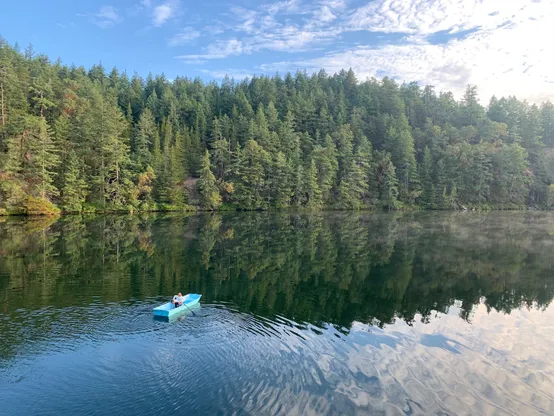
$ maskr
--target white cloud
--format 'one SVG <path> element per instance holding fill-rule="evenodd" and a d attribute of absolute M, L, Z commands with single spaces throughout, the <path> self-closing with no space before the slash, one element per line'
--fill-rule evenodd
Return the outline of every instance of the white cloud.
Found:
<path fill-rule="evenodd" d="M 121 22 L 123 19 L 119 14 L 116 8 L 112 6 L 102 6 L 97 13 L 93 13 L 83 14 L 79 14 L 76 16 L 88 17 L 91 22 L 96 25 L 104 29 L 110 28 Z"/>
<path fill-rule="evenodd" d="M 234 55 L 239 55 L 245 53 L 251 53 L 251 48 L 243 44 L 242 41 L 235 39 L 231 39 L 224 41 L 217 41 L 209 46 L 204 54 L 194 54 L 177 56 L 178 59 L 184 60 L 190 63 L 193 62 L 215 59 L 219 59 Z"/>
<path fill-rule="evenodd" d="M 228 27 L 236 31 L 248 33 L 254 33 L 258 31 L 257 25 L 261 17 L 261 14 L 253 10 L 252 10 L 237 6 L 230 9 L 234 16 L 238 21 L 237 23 L 228 24 Z"/>
<path fill-rule="evenodd" d="M 294 53 L 308 50 L 312 45 L 325 43 L 336 37 L 340 32 L 337 28 L 329 27 L 329 23 L 336 19 L 332 9 L 344 7 L 344 2 L 337 0 L 328 0 L 320 2 L 315 10 L 307 12 L 308 8 L 298 0 L 290 0 L 276 3 L 269 6 L 265 6 L 258 10 L 247 9 L 243 7 L 237 6 L 231 8 L 231 15 L 235 21 L 225 23 L 225 29 L 242 34 L 237 38 L 232 38 L 226 41 L 221 39 L 217 40 L 209 46 L 200 54 L 181 56 L 180 59 L 221 59 L 232 55 L 249 54 L 263 50 L 281 51 Z M 282 14 L 312 14 L 311 18 L 299 23 L 280 19 Z"/>
<path fill-rule="evenodd" d="M 509 20 L 527 18 L 532 16 L 544 9 L 547 4 L 553 5 L 551 0 L 508 0 L 375 0 L 353 11 L 347 23 L 348 28 L 360 30 L 368 30 L 376 32 L 421 34 L 425 35 L 443 31 L 454 33 L 475 28 L 486 29 L 496 28 Z"/>
<path fill-rule="evenodd" d="M 251 78 L 253 74 L 245 70 L 235 69 L 223 69 L 221 70 L 200 70 L 204 73 L 213 77 L 217 79 L 223 79 L 226 75 L 230 78 L 239 79 Z"/>
<path fill-rule="evenodd" d="M 211 24 L 202 28 L 202 32 L 212 35 L 217 35 L 225 32 L 222 24 L 220 23 L 218 24 Z"/>
<path fill-rule="evenodd" d="M 331 10 L 328 6 L 323 6 L 316 15 L 316 17 L 320 22 L 327 23 L 331 22 L 337 18 L 337 17 Z"/>
<path fill-rule="evenodd" d="M 278 30 L 244 38 L 240 40 L 234 38 L 226 40 L 218 40 L 208 46 L 204 52 L 200 54 L 178 56 L 178 58 L 189 60 L 193 59 L 202 60 L 207 60 L 222 59 L 230 56 L 234 56 L 244 54 L 251 54 L 258 51 L 267 50 L 289 52 L 300 52 L 309 48 L 307 46 L 317 41 L 321 42 L 325 39 L 331 39 L 333 33 L 324 33 L 316 31 L 301 30 L 294 26 L 282 26 Z"/>
<path fill-rule="evenodd" d="M 322 4 L 332 9 L 338 10 L 342 10 L 346 8 L 346 1 L 344 0 L 322 0 L 321 3 Z"/>
<path fill-rule="evenodd" d="M 166 24 L 168 20 L 172 19 L 178 14 L 179 10 L 179 0 L 169 0 L 164 3 L 153 8 L 152 13 L 152 24 L 156 27 L 160 27 Z M 147 4 L 150 4 L 149 0 Z"/>
<path fill-rule="evenodd" d="M 285 0 L 287 1 L 282 1 L 274 3 L 270 5 L 265 8 L 269 13 L 274 15 L 277 14 L 294 14 L 299 13 L 303 11 L 303 7 L 300 0 Z"/>
<path fill-rule="evenodd" d="M 66 24 L 60 23 L 56 23 L 56 27 L 57 26 L 64 29 L 66 28 L 70 28 L 75 26 L 75 23 L 72 21 Z"/>
<path fill-rule="evenodd" d="M 351 67 L 358 73 L 360 78 L 390 76 L 402 81 L 416 81 L 460 94 L 468 83 L 477 85 L 485 101 L 491 94 L 502 95 L 514 94 L 534 101 L 554 98 L 554 45 L 554 0 L 373 0 L 356 9 L 348 8 L 346 0 L 322 0 L 310 2 L 302 0 L 286 0 L 253 9 L 233 6 L 221 28 L 232 33 L 231 37 L 218 39 L 198 53 L 179 57 L 186 62 L 203 62 L 267 50 L 287 53 L 312 52 L 329 45 L 341 48 L 312 59 L 297 59 L 258 66 L 258 71 L 267 72 L 294 70 L 298 68 L 316 71 L 323 67 L 330 73 Z M 375 32 L 381 39 L 364 44 L 362 32 Z M 387 34 L 399 34 L 394 42 L 380 46 L 390 38 Z M 351 40 L 353 32 L 361 32 L 357 44 Z M 236 74 L 252 72 L 247 70 L 232 70 Z"/>
<path fill-rule="evenodd" d="M 102 6 L 100 10 L 96 15 L 97 17 L 101 19 L 105 19 L 111 21 L 118 21 L 120 18 L 115 8 L 111 6 Z"/>
<path fill-rule="evenodd" d="M 173 47 L 177 46 L 181 46 L 186 44 L 200 37 L 202 35 L 197 31 L 190 28 L 186 28 L 177 34 L 172 37 L 168 40 L 168 45 Z"/>
<path fill-rule="evenodd" d="M 380 48 L 362 46 L 352 49 L 328 54 L 319 58 L 278 63 L 260 66 L 265 73 L 300 68 L 314 71 L 323 68 L 332 73 L 351 67 L 361 79 L 386 75 L 397 78 L 401 81 L 417 81 L 423 84 L 433 85 L 440 90 L 451 90 L 459 96 L 467 84 L 474 84 L 478 86 L 482 97 L 486 99 L 493 95 L 515 95 L 534 101 L 540 101 L 554 98 L 554 50 L 551 43 L 552 36 L 545 35 L 552 32 L 552 22 L 548 19 L 530 20 L 496 29 L 476 32 L 463 39 L 450 41 L 444 44 L 432 44 L 427 42 L 398 45 L 390 45 Z"/>

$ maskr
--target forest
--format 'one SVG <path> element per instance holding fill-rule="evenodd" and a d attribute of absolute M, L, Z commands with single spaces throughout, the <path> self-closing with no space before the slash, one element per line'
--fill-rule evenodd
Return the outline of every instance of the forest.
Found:
<path fill-rule="evenodd" d="M 459 101 L 451 92 L 438 92 L 431 86 L 422 87 L 415 82 L 399 84 L 391 78 L 359 80 L 351 69 L 332 75 L 322 72 L 253 77 L 238 81 L 226 77 L 219 83 L 181 77 L 170 80 L 163 75 L 131 76 L 114 68 L 108 73 L 100 63 L 88 69 L 53 61 L 29 47 L 23 52 L 0 38 L 0 214 L 44 214 L 123 211 L 236 210 L 263 210 L 292 208 L 321 209 L 551 209 L 554 204 L 554 104 L 547 102 L 537 105 L 512 97 L 502 98 L 492 97 L 486 107 L 479 102 L 477 87 L 469 85 Z"/>

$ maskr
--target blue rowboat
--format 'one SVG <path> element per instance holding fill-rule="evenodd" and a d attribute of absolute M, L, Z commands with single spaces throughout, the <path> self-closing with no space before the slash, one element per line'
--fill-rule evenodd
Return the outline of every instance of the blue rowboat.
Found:
<path fill-rule="evenodd" d="M 176 307 L 170 302 L 166 303 L 155 308 L 153 308 L 153 315 L 162 317 L 169 318 L 190 310 L 190 308 L 198 303 L 202 295 L 196 294 L 188 294 L 184 296 L 184 301 L 182 306 Z"/>

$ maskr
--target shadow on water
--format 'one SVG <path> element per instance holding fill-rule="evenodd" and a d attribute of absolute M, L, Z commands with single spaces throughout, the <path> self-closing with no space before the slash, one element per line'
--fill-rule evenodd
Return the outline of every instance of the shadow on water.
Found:
<path fill-rule="evenodd" d="M 36 401 L 24 406 L 26 412 L 34 412 L 39 404 L 46 415 L 80 411 L 89 414 L 149 414 L 162 411 L 180 412 L 184 407 L 208 414 L 246 413 L 261 414 L 345 414 L 389 412 L 393 414 L 465 413 L 468 408 L 483 414 L 485 409 L 518 409 L 527 414 L 554 411 L 554 401 L 545 386 L 554 385 L 548 372 L 521 368 L 514 351 L 526 350 L 537 368 L 547 367 L 530 313 L 547 311 L 554 294 L 554 216 L 550 213 L 430 213 L 396 214 L 335 212 L 331 213 L 241 213 L 190 215 L 155 215 L 46 218 L 7 218 L 0 225 L 0 399 L 12 410 L 31 393 Z M 171 319 L 153 318 L 152 309 L 180 291 L 202 293 L 202 304 Z M 501 317 L 515 313 L 522 321 L 517 329 L 528 336 L 514 338 Z M 512 381 L 519 394 L 507 391 L 488 377 L 508 378 L 523 374 Z M 554 338 L 551 329 L 543 327 L 540 336 Z M 91 409 L 81 397 L 104 405 Z M 450 368 L 467 374 L 467 384 L 457 375 Z M 471 373 L 486 367 L 477 379 Z"/>

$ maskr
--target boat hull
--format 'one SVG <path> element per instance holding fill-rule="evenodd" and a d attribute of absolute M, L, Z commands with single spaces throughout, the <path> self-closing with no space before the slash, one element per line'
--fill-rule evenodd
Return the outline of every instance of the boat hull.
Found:
<path fill-rule="evenodd" d="M 182 306 L 176 308 L 171 302 L 166 303 L 155 308 L 153 308 L 153 315 L 166 318 L 170 318 L 174 316 L 179 315 L 184 312 L 189 310 L 193 306 L 197 305 L 200 301 L 201 295 L 197 294 L 187 294 L 184 298 L 184 302 Z"/>

